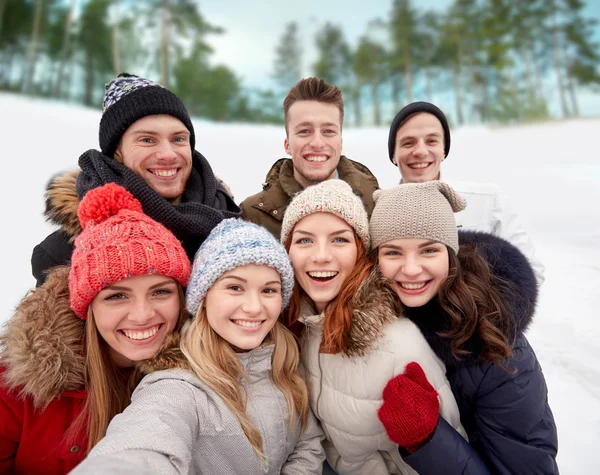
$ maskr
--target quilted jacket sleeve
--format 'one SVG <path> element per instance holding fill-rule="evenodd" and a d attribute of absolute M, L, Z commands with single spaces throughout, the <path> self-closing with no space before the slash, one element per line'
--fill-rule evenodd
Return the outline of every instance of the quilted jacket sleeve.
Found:
<path fill-rule="evenodd" d="M 470 445 L 459 439 L 459 435 L 448 428 L 441 420 L 432 440 L 420 449 L 404 459 L 422 475 L 441 473 L 439 467 L 443 466 L 445 474 L 483 474 L 492 473 L 505 475 L 518 474 L 555 475 L 559 473 L 555 458 L 557 453 L 557 432 L 552 413 L 548 405 L 546 384 L 541 368 L 533 351 L 525 337 L 521 335 L 515 344 L 513 358 L 508 362 L 506 370 L 498 366 L 485 363 L 460 369 L 470 373 L 461 379 L 470 382 L 477 388 L 472 402 L 474 430 L 471 434 Z"/>

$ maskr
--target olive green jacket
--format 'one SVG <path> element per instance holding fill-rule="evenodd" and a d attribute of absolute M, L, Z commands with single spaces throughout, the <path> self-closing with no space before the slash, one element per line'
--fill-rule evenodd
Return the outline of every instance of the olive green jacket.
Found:
<path fill-rule="evenodd" d="M 279 240 L 284 212 L 293 196 L 304 189 L 294 178 L 292 160 L 288 158 L 278 159 L 268 173 L 262 191 L 247 198 L 239 205 L 242 210 L 242 218 L 265 227 Z M 341 156 L 337 170 L 339 178 L 347 182 L 352 188 L 355 194 L 361 198 L 370 218 L 374 205 L 372 196 L 374 191 L 379 188 L 378 181 L 368 168 L 360 163 Z"/>

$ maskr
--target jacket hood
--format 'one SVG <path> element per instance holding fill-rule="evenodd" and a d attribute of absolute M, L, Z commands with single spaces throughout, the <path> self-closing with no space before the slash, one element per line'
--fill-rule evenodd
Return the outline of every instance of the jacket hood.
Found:
<path fill-rule="evenodd" d="M 61 266 L 51 270 L 45 283 L 40 287 L 29 292 L 19 304 L 14 315 L 6 324 L 0 337 L 1 356 L 2 364 L 5 368 L 4 379 L 7 386 L 25 396 L 31 397 L 35 406 L 42 408 L 64 392 L 83 389 L 85 382 L 85 361 L 83 343 L 85 331 L 85 321 L 78 318 L 71 309 L 69 303 L 68 280 L 69 267 Z"/>
<path fill-rule="evenodd" d="M 381 275 L 378 269 L 374 268 L 360 286 L 353 302 L 354 306 L 352 314 L 352 324 L 348 338 L 346 349 L 342 352 L 349 357 L 364 357 L 382 337 L 385 325 L 399 318 L 400 308 L 397 295 L 388 280 Z M 302 305 L 304 317 L 300 319 L 307 325 L 322 325 L 323 315 L 310 315 L 310 307 Z"/>
<path fill-rule="evenodd" d="M 520 334 L 527 330 L 534 316 L 538 292 L 536 279 L 533 269 L 525 256 L 514 246 L 503 239 L 488 233 L 468 231 L 459 231 L 459 246 L 471 245 L 476 247 L 480 254 L 488 263 L 493 274 L 509 284 L 499 285 L 497 289 L 508 311 L 508 315 L 511 320 L 511 331 L 507 336 L 510 343 Z M 448 338 L 440 337 L 438 333 L 448 331 L 451 325 L 449 318 L 439 304 L 436 298 L 420 308 L 406 308 L 406 315 L 417 324 L 433 349 L 446 365 L 450 367 L 456 366 L 459 362 L 453 357 L 451 349 L 451 342 Z M 483 343 L 475 333 L 464 347 L 471 352 L 460 361 L 473 362 L 479 360 Z"/>
<path fill-rule="evenodd" d="M 76 181 L 80 170 L 75 170 L 55 176 L 51 179 L 46 188 L 45 201 L 45 210 L 44 214 L 46 219 L 53 224 L 60 226 L 63 231 L 68 235 L 71 243 L 73 243 L 75 237 L 81 233 L 82 229 L 77 215 L 79 200 L 76 189 Z"/>

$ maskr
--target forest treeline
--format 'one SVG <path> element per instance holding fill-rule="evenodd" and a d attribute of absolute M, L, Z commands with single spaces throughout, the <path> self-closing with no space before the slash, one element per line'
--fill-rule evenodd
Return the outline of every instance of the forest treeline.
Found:
<path fill-rule="evenodd" d="M 561 117 L 580 116 L 579 94 L 586 90 L 600 91 L 600 48 L 594 37 L 598 20 L 586 16 L 583 0 L 453 0 L 445 11 L 423 11 L 415 0 L 391 0 L 387 15 L 365 20 L 364 33 L 352 46 L 343 27 L 334 21 L 323 22 L 315 36 L 306 42 L 298 22 L 290 22 L 274 34 L 275 59 L 270 74 L 272 81 L 263 88 L 247 88 L 229 65 L 213 64 L 210 38 L 228 33 L 201 14 L 198 2 L 187 0 L 0 0 L 0 89 L 82 103 L 94 107 L 101 103 L 103 84 L 122 71 L 145 75 L 176 91 L 193 115 L 219 121 L 282 123 L 283 95 L 304 75 L 316 75 L 342 88 L 346 105 L 346 122 L 357 126 L 386 124 L 394 112 L 411 100 L 443 101 L 452 105 L 447 111 L 453 124 L 543 120 L 549 117 L 549 101 L 558 99 Z M 306 65 L 308 55 L 317 59 Z M 311 56 L 303 50 L 311 47 Z"/>

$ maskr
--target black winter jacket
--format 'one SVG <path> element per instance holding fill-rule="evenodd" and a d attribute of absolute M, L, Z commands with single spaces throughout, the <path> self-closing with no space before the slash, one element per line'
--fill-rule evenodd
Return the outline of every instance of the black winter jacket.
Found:
<path fill-rule="evenodd" d="M 458 232 L 461 245 L 473 243 L 489 264 L 493 273 L 517 286 L 518 294 L 505 302 L 514 318 L 516 332 L 512 358 L 505 362 L 506 369 L 482 360 L 479 353 L 480 343 L 475 335 L 468 343 L 468 348 L 472 353 L 459 361 L 452 357 L 449 339 L 438 336 L 438 332 L 448 329 L 448 317 L 435 300 L 420 308 L 407 309 L 407 316 L 417 324 L 436 353 L 446 364 L 448 377 L 461 414 L 461 421 L 468 434 L 469 442 L 465 441 L 452 427 L 441 418 L 431 440 L 416 451 L 404 458 L 420 475 L 455 474 L 471 475 L 488 474 L 514 475 L 519 474 L 544 475 L 559 474 L 556 462 L 557 446 L 557 431 L 547 397 L 547 388 L 541 367 L 532 348 L 523 333 L 532 320 L 537 296 L 537 288 L 534 273 L 526 258 L 511 244 L 488 233 Z"/>

